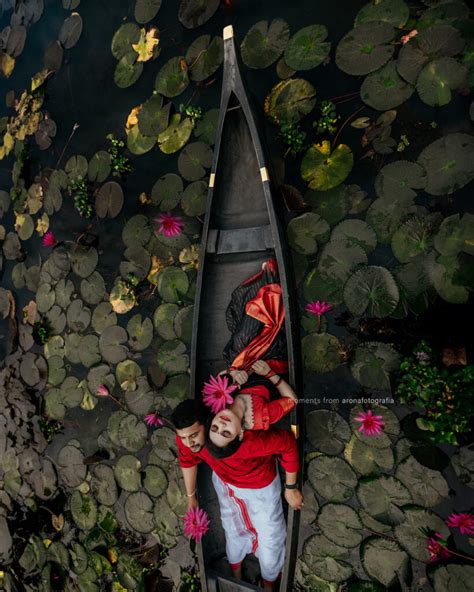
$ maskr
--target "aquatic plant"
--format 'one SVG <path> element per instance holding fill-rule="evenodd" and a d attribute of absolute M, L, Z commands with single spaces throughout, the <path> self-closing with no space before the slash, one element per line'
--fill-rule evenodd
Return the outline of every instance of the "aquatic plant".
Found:
<path fill-rule="evenodd" d="M 196 542 L 200 542 L 203 536 L 209 529 L 209 520 L 207 512 L 200 508 L 189 508 L 183 519 L 184 521 L 184 531 L 186 536 L 194 538 Z"/>
<path fill-rule="evenodd" d="M 474 534 L 474 515 L 471 513 L 452 513 L 446 520 L 446 525 L 451 528 L 458 528 L 461 534 Z"/>
<path fill-rule="evenodd" d="M 340 115 L 337 115 L 336 106 L 332 101 L 328 100 L 321 101 L 320 112 L 320 116 L 318 120 L 313 122 L 313 128 L 315 128 L 317 134 L 324 134 L 322 133 L 334 134 L 337 129 L 337 123 L 340 119 Z"/>
<path fill-rule="evenodd" d="M 428 537 L 426 544 L 426 548 L 428 552 L 430 557 L 428 562 L 432 563 L 448 558 L 450 555 L 450 553 L 446 546 L 446 540 L 442 538 L 441 533 L 435 532 L 432 536 Z"/>
<path fill-rule="evenodd" d="M 156 220 L 159 225 L 157 231 L 167 237 L 175 237 L 180 235 L 184 226 L 181 218 L 168 212 L 160 214 Z"/>
<path fill-rule="evenodd" d="M 51 231 L 47 231 L 43 237 L 42 242 L 43 246 L 47 247 L 51 247 L 55 245 L 56 243 L 55 234 Z"/>
<path fill-rule="evenodd" d="M 226 407 L 226 405 L 232 403 L 233 401 L 231 394 L 238 388 L 236 384 L 230 384 L 228 377 L 216 376 L 218 377 L 211 376 L 209 381 L 204 383 L 204 386 L 202 390 L 203 396 L 203 401 L 207 406 L 211 407 L 212 413 L 217 413 Z"/>
<path fill-rule="evenodd" d="M 284 157 L 289 153 L 296 155 L 304 149 L 304 141 L 306 137 L 306 133 L 298 125 L 294 124 L 282 123 L 278 135 L 279 137 L 287 147 Z"/>
<path fill-rule="evenodd" d="M 162 427 L 164 424 L 163 418 L 156 412 L 152 413 L 150 413 L 145 416 L 144 420 L 147 425 L 155 427 Z"/>
<path fill-rule="evenodd" d="M 201 119 L 203 114 L 202 109 L 201 107 L 196 107 L 191 105 L 187 106 L 182 103 L 179 106 L 179 112 L 183 114 L 187 117 L 194 121 L 197 121 Z"/>
<path fill-rule="evenodd" d="M 81 216 L 87 218 L 91 218 L 94 212 L 92 204 L 92 199 L 87 182 L 84 178 L 80 177 L 79 178 L 70 180 L 68 186 L 68 192 L 73 198 L 75 206 Z"/>
<path fill-rule="evenodd" d="M 362 423 L 358 429 L 359 432 L 363 432 L 367 436 L 379 436 L 382 432 L 385 423 L 382 415 L 374 415 L 371 409 L 369 409 L 365 412 L 362 412 L 354 418 L 354 421 Z"/>
<path fill-rule="evenodd" d="M 132 166 L 129 159 L 121 153 L 125 145 L 124 141 L 119 139 L 115 138 L 113 134 L 109 134 L 105 137 L 111 143 L 107 151 L 110 155 L 112 172 L 113 176 L 120 177 L 131 172 L 132 170 Z"/>

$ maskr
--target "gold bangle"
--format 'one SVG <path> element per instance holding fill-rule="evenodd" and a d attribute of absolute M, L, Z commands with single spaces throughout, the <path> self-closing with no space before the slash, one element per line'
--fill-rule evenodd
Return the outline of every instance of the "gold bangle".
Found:
<path fill-rule="evenodd" d="M 191 497 L 194 496 L 197 490 L 197 487 L 193 492 L 188 494 L 187 492 L 186 495 L 187 497 Z"/>

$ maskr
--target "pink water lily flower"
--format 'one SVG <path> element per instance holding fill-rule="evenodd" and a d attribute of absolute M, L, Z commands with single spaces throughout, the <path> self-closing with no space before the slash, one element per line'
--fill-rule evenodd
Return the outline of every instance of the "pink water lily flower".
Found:
<path fill-rule="evenodd" d="M 158 413 L 150 413 L 145 416 L 144 420 L 146 424 L 150 426 L 161 427 L 165 424 L 163 420 Z"/>
<path fill-rule="evenodd" d="M 431 563 L 450 557 L 450 551 L 444 546 L 445 542 L 442 538 L 442 534 L 435 532 L 434 536 L 427 538 L 426 549 L 430 555 L 429 562 Z"/>
<path fill-rule="evenodd" d="M 159 223 L 158 232 L 163 234 L 167 237 L 174 237 L 180 235 L 184 226 L 181 218 L 168 212 L 160 214 L 156 221 Z"/>
<path fill-rule="evenodd" d="M 43 246 L 47 247 L 51 247 L 55 245 L 56 241 L 55 237 L 52 231 L 47 231 L 42 240 L 42 242 Z"/>
<path fill-rule="evenodd" d="M 207 406 L 211 407 L 212 413 L 216 413 L 224 409 L 226 405 L 232 403 L 233 399 L 231 395 L 238 387 L 234 384 L 229 384 L 228 377 L 216 376 L 218 377 L 211 376 L 209 381 L 205 383 L 202 391 L 203 395 L 203 401 Z"/>
<path fill-rule="evenodd" d="M 446 520 L 447 526 L 453 528 L 459 528 L 461 534 L 474 534 L 474 515 L 470 513 L 452 513 Z"/>
<path fill-rule="evenodd" d="M 194 538 L 198 543 L 202 537 L 209 529 L 209 520 L 208 515 L 203 509 L 197 508 L 190 508 L 187 512 L 183 519 L 184 521 L 184 531 L 186 536 Z"/>
<path fill-rule="evenodd" d="M 109 396 L 110 392 L 108 387 L 106 385 L 102 384 L 97 388 L 96 393 L 96 395 L 99 396 Z"/>
<path fill-rule="evenodd" d="M 414 29 L 407 34 L 401 37 L 401 39 L 400 39 L 403 45 L 404 45 L 412 38 L 418 34 L 418 33 L 417 29 Z"/>
<path fill-rule="evenodd" d="M 379 415 L 375 416 L 370 408 L 367 412 L 361 412 L 353 419 L 356 421 L 362 423 L 358 429 L 359 432 L 363 432 L 365 436 L 378 436 L 380 435 L 385 424 L 382 420 L 383 416 Z"/>
<path fill-rule="evenodd" d="M 311 303 L 306 306 L 306 312 L 320 316 L 325 313 L 332 309 L 332 305 L 327 302 L 318 300 Z"/>

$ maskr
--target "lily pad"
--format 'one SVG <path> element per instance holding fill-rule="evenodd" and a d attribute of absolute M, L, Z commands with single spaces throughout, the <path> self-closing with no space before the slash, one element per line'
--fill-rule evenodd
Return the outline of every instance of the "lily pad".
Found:
<path fill-rule="evenodd" d="M 445 218 L 439 227 L 436 235 L 434 239 L 434 244 L 437 251 L 444 255 L 456 255 L 461 251 L 474 255 L 474 216 L 466 212 L 460 219 L 460 214 L 454 214 Z"/>
<path fill-rule="evenodd" d="M 119 314 L 125 314 L 131 310 L 137 303 L 135 292 L 130 286 L 128 282 L 126 282 L 120 278 L 117 278 L 110 294 L 109 299 L 111 305 L 114 311 Z"/>
<path fill-rule="evenodd" d="M 79 528 L 86 531 L 91 529 L 95 526 L 97 519 L 97 506 L 94 498 L 88 495 L 84 495 L 79 491 L 75 489 L 70 499 L 70 508 L 73 519 Z"/>
<path fill-rule="evenodd" d="M 167 340 L 171 340 L 177 337 L 174 327 L 174 319 L 179 309 L 179 308 L 176 304 L 168 303 L 163 303 L 156 308 L 153 319 L 154 325 L 159 335 Z"/>
<path fill-rule="evenodd" d="M 363 220 L 353 219 L 341 221 L 333 230 L 331 234 L 331 241 L 338 240 L 346 240 L 351 243 L 360 246 L 367 254 L 374 250 L 377 244 L 377 238 L 374 230 Z"/>
<path fill-rule="evenodd" d="M 464 133 L 451 133 L 433 142 L 422 151 L 417 161 L 426 170 L 427 180 L 425 191 L 432 195 L 439 195 L 450 194 L 463 187 L 474 178 L 474 137 Z"/>
<path fill-rule="evenodd" d="M 171 118 L 170 125 L 162 132 L 158 136 L 158 142 L 160 150 L 166 154 L 171 154 L 176 152 L 182 148 L 188 141 L 194 126 L 193 122 L 190 118 L 186 117 L 182 120 L 180 114 L 176 113 Z"/>
<path fill-rule="evenodd" d="M 406 218 L 415 209 L 413 197 L 405 197 L 398 198 L 394 197 L 381 198 L 374 200 L 368 210 L 366 216 L 366 220 L 375 231 L 379 242 L 383 244 L 390 243 L 392 236 L 399 226 L 401 221 Z"/>
<path fill-rule="evenodd" d="M 315 96 L 317 92 L 312 85 L 306 80 L 297 78 L 280 81 L 271 91 L 265 100 L 264 107 L 265 113 L 277 124 L 285 123 L 289 124 L 297 122 L 313 110 L 316 102 Z"/>
<path fill-rule="evenodd" d="M 139 459 L 134 456 L 126 454 L 120 457 L 114 468 L 115 477 L 119 486 L 124 490 L 130 492 L 137 491 L 141 485 L 141 463 Z"/>
<path fill-rule="evenodd" d="M 181 0 L 178 13 L 178 19 L 185 28 L 194 29 L 206 23 L 214 14 L 217 10 L 220 4 L 220 0 Z"/>
<path fill-rule="evenodd" d="M 393 253 L 400 262 L 406 263 L 421 253 L 426 254 L 431 251 L 433 243 L 433 236 L 439 221 L 439 217 L 435 215 L 422 218 L 415 216 L 411 217 L 406 221 L 402 225 L 393 235 L 391 244 Z"/>
<path fill-rule="evenodd" d="M 312 535 L 305 541 L 302 554 L 302 558 L 311 573 L 329 582 L 341 583 L 349 579 L 353 572 L 353 566 L 348 562 L 349 558 L 347 549 L 336 544 L 323 535 Z M 313 587 L 312 590 L 320 592 L 333 592 L 330 588 L 319 588 Z"/>
<path fill-rule="evenodd" d="M 104 329 L 100 337 L 99 344 L 101 355 L 108 363 L 116 364 L 127 358 L 127 348 L 123 344 L 127 341 L 128 337 L 126 330 L 119 326 L 111 326 Z"/>
<path fill-rule="evenodd" d="M 58 35 L 58 39 L 63 47 L 67 50 L 75 46 L 81 35 L 83 27 L 82 19 L 79 13 L 73 12 L 70 16 L 65 19 Z"/>
<path fill-rule="evenodd" d="M 362 84 L 360 91 L 361 99 L 369 106 L 380 111 L 385 111 L 397 107 L 410 98 L 414 91 L 414 87 L 401 78 L 398 74 L 395 61 L 391 60 L 386 65 L 374 72 L 368 75 Z"/>
<path fill-rule="evenodd" d="M 360 480 L 357 489 L 357 496 L 363 508 L 375 519 L 385 524 L 394 526 L 402 523 L 405 519 L 405 515 L 401 507 L 412 502 L 409 490 L 397 479 L 392 476 L 380 475 L 382 476 L 364 478 Z"/>
<path fill-rule="evenodd" d="M 213 153 L 210 147 L 205 142 L 195 142 L 187 145 L 181 152 L 178 159 L 178 168 L 182 177 L 188 181 L 196 181 L 202 178 L 206 173 L 206 169 L 210 168 L 213 158 Z"/>
<path fill-rule="evenodd" d="M 344 457 L 358 473 L 365 476 L 370 475 L 376 475 L 390 471 L 394 465 L 394 456 L 391 448 L 378 448 L 367 445 L 354 435 L 347 444 L 344 450 Z"/>
<path fill-rule="evenodd" d="M 400 360 L 398 353 L 388 344 L 377 342 L 365 342 L 357 346 L 354 358 L 351 364 L 351 371 L 354 377 L 360 384 L 366 388 L 374 390 L 390 390 L 391 386 L 390 381 L 390 374 L 399 368 Z"/>
<path fill-rule="evenodd" d="M 136 380 L 142 373 L 141 369 L 137 363 L 132 360 L 125 360 L 116 365 L 116 375 L 117 381 L 121 388 L 125 391 L 135 391 L 137 388 L 137 384 Z"/>
<path fill-rule="evenodd" d="M 287 65 L 291 68 L 297 71 L 308 70 L 318 66 L 326 59 L 329 54 L 331 44 L 326 40 L 328 33 L 327 28 L 323 25 L 310 25 L 301 29 L 295 34 L 291 38 L 285 50 L 284 58 Z"/>
<path fill-rule="evenodd" d="M 192 333 L 193 317 L 193 306 L 186 306 L 178 311 L 174 318 L 173 324 L 175 333 L 178 338 L 184 342 L 189 345 L 191 344 Z"/>
<path fill-rule="evenodd" d="M 168 485 L 168 479 L 164 470 L 160 467 L 149 463 L 145 469 L 145 476 L 143 481 L 143 485 L 150 495 L 154 497 L 158 497 L 165 493 L 167 489 Z"/>
<path fill-rule="evenodd" d="M 288 25 L 283 19 L 274 19 L 270 23 L 266 20 L 259 21 L 249 29 L 241 45 L 241 53 L 243 61 L 248 67 L 258 69 L 265 68 L 271 65 L 278 59 L 285 49 L 289 39 L 290 33 Z"/>
<path fill-rule="evenodd" d="M 151 235 L 151 229 L 149 225 L 148 219 L 145 215 L 138 214 L 129 219 L 125 225 L 122 232 L 122 239 L 125 245 L 128 247 L 144 246 L 148 241 Z"/>
<path fill-rule="evenodd" d="M 136 390 L 125 390 L 125 401 L 130 411 L 136 415 L 143 417 L 150 412 L 151 412 L 155 405 L 155 394 L 151 389 L 146 376 L 138 376 L 132 378 L 136 385 Z"/>
<path fill-rule="evenodd" d="M 366 4 L 358 13 L 354 22 L 355 27 L 359 26 L 363 23 L 376 22 L 385 22 L 397 28 L 402 28 L 407 22 L 410 15 L 410 11 L 408 6 L 404 0 L 379 0 L 376 4 L 370 3 Z"/>
<path fill-rule="evenodd" d="M 109 217 L 110 218 L 114 218 L 119 214 L 122 209 L 124 201 L 123 191 L 120 185 L 116 182 L 110 181 L 101 186 L 97 194 L 95 202 L 95 208 L 97 215 L 101 218 Z"/>
<path fill-rule="evenodd" d="M 162 390 L 162 395 L 169 406 L 174 409 L 176 405 L 187 398 L 189 394 L 189 375 L 185 374 L 178 374 L 170 377 L 166 385 Z"/>
<path fill-rule="evenodd" d="M 92 314 L 92 326 L 97 333 L 100 334 L 108 327 L 116 325 L 117 321 L 117 317 L 111 306 L 110 302 L 102 302 L 95 308 Z"/>
<path fill-rule="evenodd" d="M 202 35 L 193 41 L 187 50 L 185 58 L 188 65 L 191 80 L 197 82 L 205 80 L 214 74 L 222 63 L 224 54 L 222 38 L 217 36 L 211 39 L 211 35 Z"/>
<path fill-rule="evenodd" d="M 113 470 L 112 468 L 106 465 L 100 464 L 92 468 L 91 490 L 94 496 L 101 505 L 112 506 L 117 500 L 118 496 L 118 492 Z"/>
<path fill-rule="evenodd" d="M 120 88 L 127 88 L 133 85 L 141 75 L 143 71 L 143 62 L 136 61 L 137 55 L 134 51 L 126 53 L 121 57 L 116 66 L 114 74 L 114 80 L 116 85 Z"/>
<path fill-rule="evenodd" d="M 190 217 L 199 216 L 205 213 L 206 207 L 208 184 L 204 181 L 196 181 L 187 186 L 182 195 L 181 202 L 181 206 L 185 214 Z"/>
<path fill-rule="evenodd" d="M 81 449 L 80 444 L 77 440 L 71 440 L 58 452 L 58 465 L 60 472 L 61 480 L 63 484 L 70 488 L 78 488 L 87 475 L 87 466 L 83 463 L 84 455 Z"/>
<path fill-rule="evenodd" d="M 84 306 L 83 301 L 79 299 L 77 299 L 72 302 L 68 308 L 67 313 L 67 322 L 72 331 L 77 332 L 85 331 L 90 323 L 91 316 L 90 309 Z"/>
<path fill-rule="evenodd" d="M 143 492 L 136 492 L 130 494 L 127 498 L 124 505 L 125 515 L 129 524 L 130 524 L 135 531 L 144 534 L 151 532 L 154 528 L 153 517 L 153 502 L 147 494 Z"/>
<path fill-rule="evenodd" d="M 308 190 L 304 197 L 304 201 L 310 205 L 313 212 L 319 215 L 323 218 L 331 225 L 333 225 L 345 218 L 351 209 L 351 198 L 346 186 L 342 184 L 335 188 L 325 191 Z"/>
<path fill-rule="evenodd" d="M 319 144 L 315 144 L 309 148 L 302 159 L 300 172 L 303 179 L 308 182 L 310 188 L 322 191 L 326 191 L 335 187 L 342 183 L 347 177 L 352 170 L 354 161 L 352 152 L 348 146 L 344 144 L 340 144 L 332 151 L 330 141 L 324 140 Z"/>
<path fill-rule="evenodd" d="M 358 545 L 361 541 L 363 537 L 363 526 L 356 512 L 350 507 L 344 504 L 328 503 L 322 507 L 318 516 L 317 522 L 326 537 L 333 542 L 343 547 L 352 548 Z"/>
<path fill-rule="evenodd" d="M 124 280 L 128 278 L 130 274 L 134 275 L 140 281 L 144 280 L 147 276 L 150 269 L 151 261 L 150 253 L 145 248 L 138 246 L 134 247 L 128 247 L 123 255 L 129 260 L 120 262 L 120 272 Z"/>
<path fill-rule="evenodd" d="M 399 289 L 391 273 L 385 268 L 377 266 L 369 266 L 356 271 L 347 281 L 344 288 L 344 301 L 351 312 L 355 315 L 360 316 L 364 314 L 370 317 L 382 317 L 390 315 L 395 309 L 399 300 Z"/>
<path fill-rule="evenodd" d="M 407 553 L 401 549 L 399 545 L 393 540 L 381 537 L 371 536 L 364 540 L 360 549 L 361 561 L 368 575 L 382 584 L 387 587 L 399 585 L 400 578 L 405 582 L 410 579 L 411 573 L 411 566 L 410 559 Z"/>
<path fill-rule="evenodd" d="M 145 445 L 147 437 L 147 432 L 146 425 L 142 422 L 134 415 L 128 415 L 123 419 L 122 419 L 119 425 L 118 436 L 121 446 L 131 452 L 137 452 Z"/>
<path fill-rule="evenodd" d="M 122 59 L 125 55 L 130 54 L 134 57 L 137 57 L 132 47 L 132 44 L 136 44 L 140 37 L 140 28 L 134 23 L 129 22 L 123 24 L 115 33 L 112 39 L 111 48 L 113 56 L 118 60 Z"/>
<path fill-rule="evenodd" d="M 92 274 L 96 267 L 98 262 L 98 254 L 95 248 L 91 247 L 87 247 L 75 244 L 72 248 L 70 254 L 70 260 L 72 271 L 81 278 L 86 278 Z"/>
<path fill-rule="evenodd" d="M 151 200 L 154 205 L 159 206 L 160 210 L 166 212 L 171 210 L 177 206 L 181 198 L 183 189 L 183 181 L 178 175 L 171 173 L 162 176 L 154 185 L 151 192 Z"/>
<path fill-rule="evenodd" d="M 99 351 L 99 338 L 95 335 L 90 334 L 82 337 L 79 347 L 79 355 L 80 361 L 86 368 L 90 368 L 101 361 L 101 355 Z"/>
<path fill-rule="evenodd" d="M 333 335 L 326 333 L 313 333 L 302 338 L 302 347 L 304 363 L 307 370 L 322 373 L 333 371 L 341 364 L 341 358 L 340 349 L 341 345 L 338 339 Z"/>
<path fill-rule="evenodd" d="M 449 529 L 441 518 L 435 514 L 423 508 L 412 506 L 404 507 L 405 520 L 394 528 L 394 533 L 397 540 L 404 549 L 415 559 L 422 562 L 428 563 L 431 558 L 426 548 L 427 538 L 421 529 L 426 528 L 430 529 L 441 534 L 442 538 L 448 538 L 450 534 Z"/>
<path fill-rule="evenodd" d="M 169 98 L 177 96 L 183 92 L 187 87 L 189 83 L 188 68 L 185 57 L 172 57 L 160 70 L 156 78 L 155 85 L 155 89 L 162 95 Z"/>
<path fill-rule="evenodd" d="M 398 161 L 387 164 L 380 171 L 375 180 L 375 189 L 378 196 L 385 199 L 396 200 L 415 198 L 417 195 L 416 189 L 423 189 L 426 184 L 426 173 L 423 167 L 418 164 L 404 160 L 398 160 Z"/>
<path fill-rule="evenodd" d="M 129 151 L 133 154 L 137 155 L 141 155 L 147 153 L 155 146 L 156 142 L 156 136 L 147 136 L 141 133 L 138 123 L 133 126 L 127 132 L 127 147 Z"/>
<path fill-rule="evenodd" d="M 308 479 L 317 494 L 333 502 L 344 502 L 348 500 L 352 497 L 354 489 L 357 484 L 357 477 L 348 463 L 338 457 L 318 456 L 310 461 L 308 468 Z"/>
<path fill-rule="evenodd" d="M 139 351 L 146 349 L 151 343 L 153 336 L 153 324 L 150 318 L 146 318 L 142 321 L 141 315 L 137 314 L 128 321 L 127 330 L 129 337 L 129 343 L 132 349 Z"/>
<path fill-rule="evenodd" d="M 109 366 L 105 364 L 101 364 L 90 369 L 87 376 L 87 383 L 88 387 L 92 393 L 96 393 L 100 385 L 105 385 L 111 392 L 115 385 L 115 378 Z"/>
<path fill-rule="evenodd" d="M 452 97 L 452 91 L 460 88 L 465 84 L 468 71 L 466 67 L 453 58 L 449 57 L 442 57 L 434 60 L 424 67 L 417 80 L 416 87 L 421 100 L 428 105 L 435 107 L 438 106 L 443 106 L 449 103 Z"/>
<path fill-rule="evenodd" d="M 458 590 L 468 589 L 474 576 L 474 566 L 469 565 L 450 564 L 446 565 L 439 565 L 436 569 L 433 576 L 434 588 L 435 592 L 441 592 L 450 591 L 454 592 Z"/>
<path fill-rule="evenodd" d="M 393 39 L 395 35 L 395 30 L 390 24 L 383 22 L 371 22 L 359 25 L 344 36 L 337 46 L 335 60 L 337 65 L 342 71 L 352 75 L 365 75 L 380 69 L 392 57 L 394 50 Z"/>
<path fill-rule="evenodd" d="M 66 370 L 64 367 L 64 361 L 60 356 L 54 355 L 48 358 L 48 382 L 51 384 L 56 386 L 62 383 L 66 375 Z"/>
<path fill-rule="evenodd" d="M 440 472 L 428 468 L 422 465 L 414 458 L 410 456 L 399 465 L 396 471 L 395 475 L 408 489 L 411 493 L 414 503 L 427 508 L 435 506 L 448 497 L 449 489 L 447 482 Z"/>
<path fill-rule="evenodd" d="M 187 274 L 179 268 L 171 266 L 166 268 L 160 273 L 157 285 L 159 294 L 165 302 L 173 303 L 179 301 L 182 296 L 188 291 L 189 285 L 189 280 Z"/>
<path fill-rule="evenodd" d="M 143 24 L 147 23 L 153 19 L 154 19 L 160 9 L 162 0 L 136 0 L 135 8 L 134 13 L 135 19 L 138 23 Z"/>
<path fill-rule="evenodd" d="M 168 376 L 172 376 L 178 374 L 186 372 L 189 365 L 189 358 L 186 353 L 186 347 L 184 343 L 178 340 L 172 340 L 164 343 L 160 348 L 157 354 L 157 360 L 161 368 Z"/>
<path fill-rule="evenodd" d="M 292 219 L 288 225 L 287 230 L 288 240 L 290 245 L 296 252 L 307 255 L 316 253 L 318 247 L 318 243 L 326 241 L 329 235 L 329 226 L 327 222 L 316 213 L 309 212 Z"/>
<path fill-rule="evenodd" d="M 45 315 L 49 323 L 52 335 L 58 335 L 62 333 L 66 325 L 66 316 L 58 305 L 54 305 Z"/>
<path fill-rule="evenodd" d="M 344 418 L 336 412 L 324 409 L 320 409 L 312 412 L 306 415 L 306 428 L 309 442 L 316 450 L 329 455 L 337 455 L 344 449 L 344 445 L 348 442 L 351 436 L 351 431 L 350 427 Z"/>
<path fill-rule="evenodd" d="M 194 136 L 210 145 L 214 145 L 219 115 L 219 109 L 212 109 L 205 112 L 200 120 L 197 121 L 194 130 Z"/>
<path fill-rule="evenodd" d="M 89 277 L 82 280 L 80 286 L 81 295 L 88 304 L 97 304 L 103 299 L 106 289 L 104 280 L 102 276 L 95 270 Z"/>
<path fill-rule="evenodd" d="M 163 97 L 157 93 L 151 96 L 143 105 L 139 112 L 137 117 L 139 130 L 143 136 L 156 136 L 165 130 L 168 125 L 171 107 L 171 103 L 167 103 L 163 108 Z"/>
<path fill-rule="evenodd" d="M 90 181 L 101 183 L 106 180 L 109 175 L 111 171 L 111 157 L 109 153 L 105 150 L 101 150 L 96 152 L 89 162 L 88 169 L 88 177 Z"/>

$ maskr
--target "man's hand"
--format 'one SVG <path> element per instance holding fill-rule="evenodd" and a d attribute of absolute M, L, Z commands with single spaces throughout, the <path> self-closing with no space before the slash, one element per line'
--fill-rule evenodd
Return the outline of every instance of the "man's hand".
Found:
<path fill-rule="evenodd" d="M 301 510 L 304 504 L 303 503 L 304 499 L 302 493 L 297 489 L 285 489 L 285 498 L 290 507 L 294 510 Z"/>
<path fill-rule="evenodd" d="M 188 502 L 188 510 L 192 508 L 197 508 L 199 504 L 198 505 L 198 500 L 196 495 L 194 495 L 192 496 L 187 498 Z"/>
<path fill-rule="evenodd" d="M 264 376 L 270 372 L 271 370 L 270 366 L 265 361 L 261 360 L 257 360 L 257 361 L 253 363 L 252 368 L 258 375 L 260 375 Z"/>
<path fill-rule="evenodd" d="M 248 378 L 248 374 L 246 371 L 240 370 L 231 370 L 229 373 L 232 377 L 234 381 L 235 382 L 239 385 L 242 385 L 247 382 Z"/>

